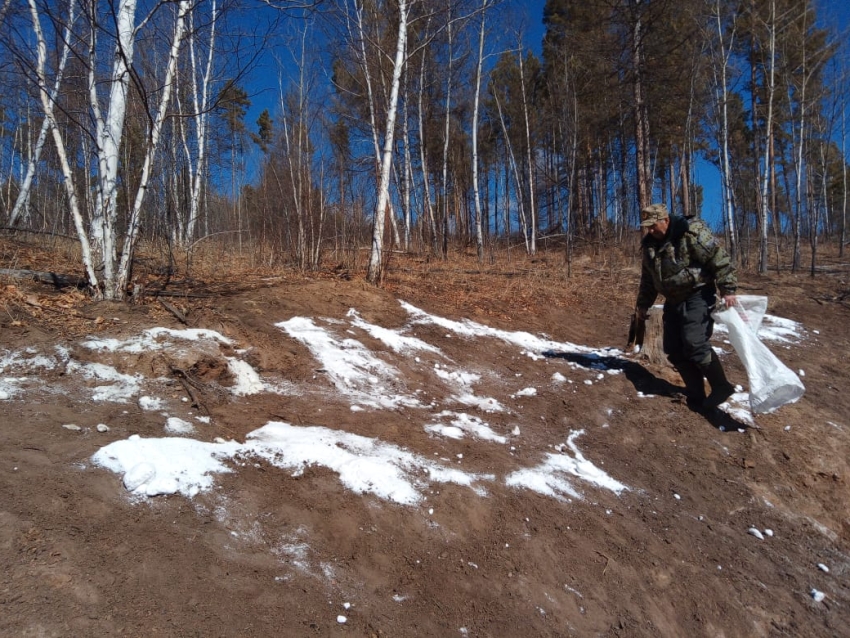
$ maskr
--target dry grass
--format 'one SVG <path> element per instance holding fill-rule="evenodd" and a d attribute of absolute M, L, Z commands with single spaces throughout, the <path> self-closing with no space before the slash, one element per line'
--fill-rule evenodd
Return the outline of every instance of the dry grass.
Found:
<path fill-rule="evenodd" d="M 521 247 L 491 252 L 486 263 L 479 263 L 473 249 L 452 250 L 447 260 L 426 256 L 391 252 L 382 287 L 395 296 L 413 301 L 427 298 L 453 310 L 507 320 L 517 314 L 533 316 L 586 303 L 590 297 L 627 309 L 633 303 L 639 274 L 638 238 L 629 236 L 624 247 L 588 245 L 575 249 L 568 265 L 562 248 L 548 248 L 529 258 Z M 271 251 L 233 248 L 211 241 L 196 246 L 190 254 L 174 252 L 164 245 L 142 245 L 137 253 L 132 280 L 148 293 L 164 290 L 173 295 L 185 295 L 183 302 L 191 304 L 194 297 L 201 298 L 276 285 L 284 281 L 289 285 L 311 279 L 340 279 L 365 281 L 365 258 L 361 269 L 353 270 L 341 263 L 304 274 L 290 267 L 266 265 L 270 260 L 256 257 Z M 37 320 L 50 323 L 72 320 L 76 316 L 89 321 L 96 320 L 97 310 L 80 310 L 91 301 L 84 292 L 66 289 L 56 290 L 36 282 L 7 277 L 0 279 L 0 324 Z M 78 243 L 69 239 L 19 235 L 15 237 L 0 236 L 0 268 L 36 270 L 83 276 Z M 824 245 L 819 248 L 819 261 L 824 272 L 835 276 L 835 283 L 846 291 L 849 274 L 848 258 L 839 259 L 836 245 Z M 148 295 L 135 302 L 159 305 L 154 296 Z M 809 272 L 805 246 L 802 276 Z M 759 279 L 754 273 L 744 273 L 741 279 Z M 784 264 L 790 263 L 790 255 L 783 255 Z"/>

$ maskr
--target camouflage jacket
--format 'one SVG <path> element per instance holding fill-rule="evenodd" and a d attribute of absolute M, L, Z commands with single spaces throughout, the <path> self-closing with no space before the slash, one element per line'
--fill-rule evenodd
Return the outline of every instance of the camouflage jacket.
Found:
<path fill-rule="evenodd" d="M 678 303 L 688 298 L 703 286 L 717 286 L 722 296 L 735 293 L 737 285 L 737 274 L 728 254 L 718 243 L 707 225 L 699 219 L 690 220 L 676 216 L 671 216 L 667 235 L 659 241 L 649 233 L 641 240 L 642 266 L 640 284 L 636 306 L 647 310 L 661 293 L 669 303 Z"/>

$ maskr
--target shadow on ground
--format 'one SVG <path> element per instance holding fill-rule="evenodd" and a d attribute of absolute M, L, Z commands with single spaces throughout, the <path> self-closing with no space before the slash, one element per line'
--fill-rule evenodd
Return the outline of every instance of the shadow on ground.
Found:
<path fill-rule="evenodd" d="M 621 370 L 637 391 L 645 395 L 653 395 L 667 397 L 686 406 L 684 388 L 673 384 L 655 375 L 640 363 L 622 357 L 601 355 L 593 353 L 579 353 L 549 351 L 542 353 L 549 358 L 562 359 L 580 366 L 595 370 Z M 704 417 L 709 424 L 721 431 L 737 431 L 749 429 L 751 426 L 737 419 L 731 415 L 717 408 L 711 409 L 691 410 Z"/>

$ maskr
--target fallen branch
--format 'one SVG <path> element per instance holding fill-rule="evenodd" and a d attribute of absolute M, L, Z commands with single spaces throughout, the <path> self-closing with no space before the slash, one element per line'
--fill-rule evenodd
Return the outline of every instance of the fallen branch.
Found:
<path fill-rule="evenodd" d="M 184 314 L 179 310 L 171 304 L 162 299 L 158 299 L 159 303 L 167 310 L 177 318 L 182 324 L 187 325 L 187 320 Z"/>
<path fill-rule="evenodd" d="M 88 279 L 75 276 L 48 272 L 14 269 L 0 269 L 0 275 L 21 279 L 31 279 L 46 284 L 50 284 L 58 289 L 69 286 L 73 286 L 79 288 L 86 288 L 88 284 Z"/>
<path fill-rule="evenodd" d="M 171 371 L 184 388 L 191 399 L 192 403 L 191 405 L 208 416 L 209 411 L 198 397 L 193 387 L 194 386 L 201 390 L 202 388 L 198 382 L 193 380 L 185 371 L 175 366 L 169 366 Z"/>
<path fill-rule="evenodd" d="M 193 298 L 203 299 L 204 298 L 213 298 L 220 295 L 197 293 L 193 293 L 174 291 L 155 290 L 143 289 L 138 293 L 140 297 L 146 296 L 151 297 L 170 297 Z"/>

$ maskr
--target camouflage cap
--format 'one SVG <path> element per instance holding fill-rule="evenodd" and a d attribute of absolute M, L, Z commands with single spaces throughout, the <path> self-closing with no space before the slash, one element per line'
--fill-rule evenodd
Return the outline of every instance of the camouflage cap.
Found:
<path fill-rule="evenodd" d="M 659 221 L 669 218 L 669 212 L 665 204 L 651 204 L 641 210 L 641 227 L 648 227 Z"/>

